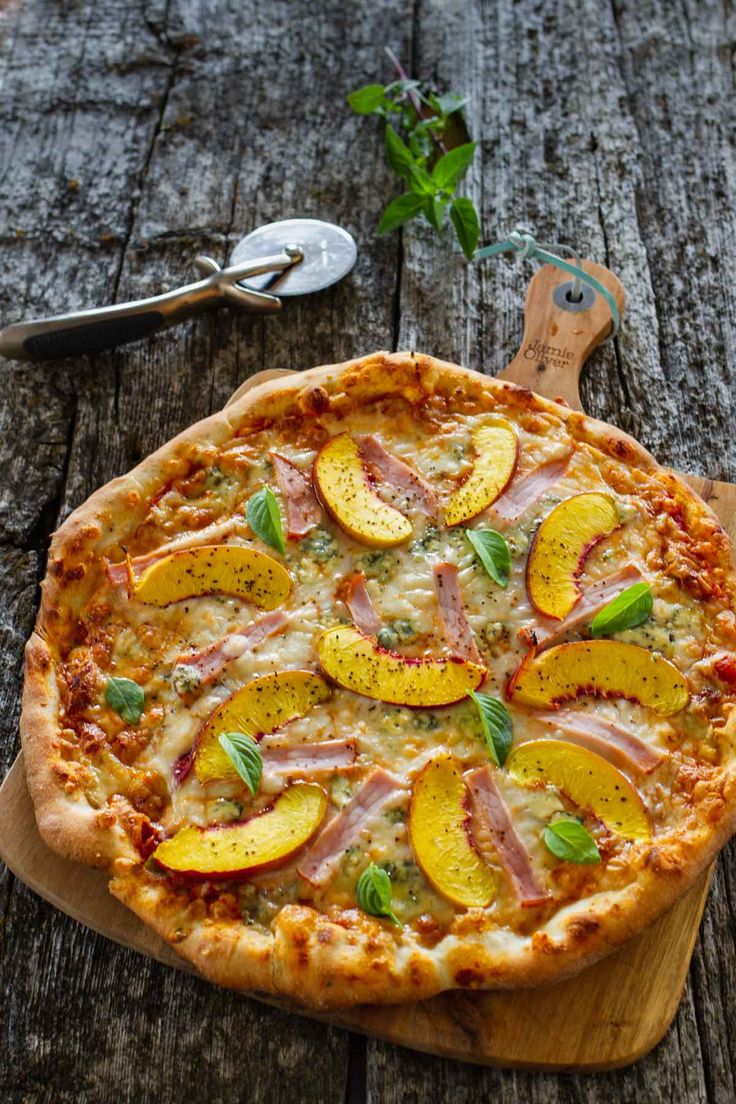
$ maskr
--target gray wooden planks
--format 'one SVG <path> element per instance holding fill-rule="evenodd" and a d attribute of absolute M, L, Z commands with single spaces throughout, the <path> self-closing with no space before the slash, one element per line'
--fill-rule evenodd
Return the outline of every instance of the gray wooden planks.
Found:
<path fill-rule="evenodd" d="M 619 341 L 596 354 L 583 391 L 588 410 L 631 430 L 666 463 L 716 477 L 736 479 L 732 438 L 735 319 L 730 263 L 734 254 L 733 11 L 720 3 L 440 0 L 362 4 L 167 0 L 129 5 L 17 0 L 0 7 L 0 324 L 29 315 L 141 295 L 188 278 L 196 251 L 224 258 L 241 233 L 260 222 L 296 213 L 334 218 L 355 233 L 362 249 L 354 278 L 330 292 L 288 307 L 279 321 L 219 313 L 125 350 L 54 368 L 0 364 L 0 534 L 2 766 L 15 755 L 22 642 L 30 631 L 50 530 L 93 489 L 129 467 L 181 428 L 221 405 L 240 380 L 262 367 L 301 367 L 382 347 L 419 347 L 494 373 L 515 351 L 528 268 L 502 261 L 468 269 L 451 245 L 417 224 L 381 241 L 372 234 L 379 212 L 395 191 L 373 121 L 353 119 L 341 101 L 355 84 L 389 76 L 381 47 L 387 43 L 418 73 L 471 95 L 467 121 L 483 152 L 466 185 L 481 208 L 487 239 L 521 219 L 543 236 L 571 241 L 618 272 L 629 291 L 628 321 Z M 135 957 L 54 912 L 6 875 L 2 886 L 3 928 L 0 1092 L 12 1102 L 326 1101 L 519 1100 L 549 1104 L 674 1100 L 719 1104 L 734 1099 L 734 850 L 719 865 L 686 995 L 672 1031 L 654 1054 L 628 1071 L 572 1078 L 476 1069 L 361 1040 L 260 1006 Z"/>

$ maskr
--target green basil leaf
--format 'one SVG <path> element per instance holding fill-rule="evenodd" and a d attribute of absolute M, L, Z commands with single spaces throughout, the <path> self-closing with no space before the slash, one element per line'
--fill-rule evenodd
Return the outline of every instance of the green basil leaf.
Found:
<path fill-rule="evenodd" d="M 403 179 L 410 181 L 415 167 L 415 161 L 410 150 L 391 126 L 387 125 L 385 129 L 385 142 L 387 159 L 392 169 Z"/>
<path fill-rule="evenodd" d="M 440 188 L 444 189 L 455 185 L 468 168 L 472 161 L 476 150 L 476 143 L 471 142 L 453 148 L 441 157 L 435 165 L 432 174 L 432 180 Z"/>
<path fill-rule="evenodd" d="M 386 871 L 372 862 L 362 873 L 358 880 L 356 888 L 356 897 L 358 905 L 363 911 L 371 915 L 389 918 L 397 927 L 402 925 L 391 908 L 392 898 L 392 889 L 390 877 Z"/>
<path fill-rule="evenodd" d="M 444 116 L 450 115 L 462 109 L 467 104 L 468 99 L 455 93 L 452 92 L 431 97 L 432 105 L 434 109 Z"/>
<path fill-rule="evenodd" d="M 637 583 L 627 588 L 599 611 L 593 619 L 590 630 L 593 637 L 600 637 L 623 631 L 640 625 L 652 614 L 653 598 L 651 587 L 648 583 Z"/>
<path fill-rule="evenodd" d="M 425 196 L 423 208 L 425 216 L 430 224 L 434 229 L 441 230 L 444 216 L 444 210 L 445 204 L 441 198 L 427 195 L 429 196 Z"/>
<path fill-rule="evenodd" d="M 243 733 L 232 732 L 219 735 L 219 742 L 240 777 L 250 791 L 254 796 L 259 786 L 263 771 L 263 762 L 260 749 L 255 740 Z"/>
<path fill-rule="evenodd" d="M 601 862 L 600 853 L 594 839 L 584 826 L 577 820 L 571 817 L 559 817 L 547 825 L 543 832 L 543 841 L 550 852 L 558 858 L 570 862 L 580 864 L 593 864 Z"/>
<path fill-rule="evenodd" d="M 282 520 L 278 501 L 269 487 L 264 487 L 253 495 L 248 501 L 246 509 L 246 515 L 248 523 L 254 534 L 271 547 L 282 553 L 286 552 Z"/>
<path fill-rule="evenodd" d="M 132 724 L 137 724 L 142 714 L 144 705 L 144 691 L 137 683 L 127 678 L 109 677 L 105 689 L 105 702 L 112 709 L 125 721 Z"/>
<path fill-rule="evenodd" d="M 378 229 L 379 235 L 387 233 L 397 228 L 421 212 L 424 200 L 422 196 L 412 192 L 407 192 L 392 201 L 383 213 Z"/>
<path fill-rule="evenodd" d="M 450 217 L 459 243 L 468 260 L 472 260 L 477 246 L 479 234 L 479 225 L 478 216 L 472 201 L 465 197 L 460 197 L 454 201 L 450 209 Z"/>
<path fill-rule="evenodd" d="M 513 727 L 511 717 L 507 708 L 501 701 L 485 693 L 470 691 L 469 696 L 476 704 L 481 721 L 482 728 L 491 757 L 498 767 L 503 766 L 511 748 L 513 736 Z"/>
<path fill-rule="evenodd" d="M 509 579 L 510 567 L 510 555 L 508 545 L 504 537 L 495 530 L 467 529 L 466 535 L 483 567 L 491 578 L 502 588 L 506 588 Z"/>
<path fill-rule="evenodd" d="M 347 96 L 347 103 L 355 113 L 365 115 L 373 113 L 377 108 L 383 105 L 386 90 L 382 84 L 369 84 L 354 91 Z"/>

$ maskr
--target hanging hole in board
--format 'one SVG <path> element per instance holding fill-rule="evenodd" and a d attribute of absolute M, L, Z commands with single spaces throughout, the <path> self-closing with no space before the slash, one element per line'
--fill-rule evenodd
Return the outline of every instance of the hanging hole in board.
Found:
<path fill-rule="evenodd" d="M 595 293 L 589 285 L 582 284 L 577 302 L 573 297 L 575 293 L 574 281 L 570 280 L 560 284 L 554 289 L 553 298 L 555 305 L 564 311 L 579 312 L 588 310 L 595 303 Z"/>

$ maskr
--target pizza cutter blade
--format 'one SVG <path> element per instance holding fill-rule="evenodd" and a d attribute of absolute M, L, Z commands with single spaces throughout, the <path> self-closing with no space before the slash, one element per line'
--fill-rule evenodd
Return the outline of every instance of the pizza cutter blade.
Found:
<path fill-rule="evenodd" d="M 282 297 L 309 294 L 331 286 L 350 272 L 357 258 L 357 247 L 350 233 L 337 226 L 314 219 L 289 219 L 263 226 L 244 237 L 234 248 L 228 266 L 223 268 L 212 258 L 200 255 L 193 261 L 202 278 L 195 283 L 146 299 L 11 325 L 0 331 L 0 356 L 22 360 L 56 359 L 96 352 L 143 338 L 195 315 L 205 309 L 225 303 L 242 309 L 271 314 L 282 308 Z"/>

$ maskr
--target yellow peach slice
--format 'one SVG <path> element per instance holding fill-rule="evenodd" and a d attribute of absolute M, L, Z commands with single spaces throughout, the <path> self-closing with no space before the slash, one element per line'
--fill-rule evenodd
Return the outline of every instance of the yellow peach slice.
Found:
<path fill-rule="evenodd" d="M 690 700 L 686 679 L 670 661 L 637 645 L 611 640 L 593 640 L 561 644 L 536 655 L 532 653 L 526 657 L 509 682 L 507 696 L 518 703 L 535 707 L 546 707 L 583 696 L 627 698 L 651 709 L 663 717 L 679 712 Z"/>
<path fill-rule="evenodd" d="M 209 594 L 219 594 L 235 596 L 266 610 L 274 609 L 284 601 L 291 589 L 291 577 L 283 566 L 270 556 L 250 547 L 224 544 L 193 547 L 174 552 L 156 561 L 143 571 L 134 584 L 133 597 L 143 603 L 161 607 L 186 599 Z"/>
<path fill-rule="evenodd" d="M 639 794 L 627 778 L 611 764 L 592 751 L 566 742 L 552 739 L 543 739 L 523 743 L 513 750 L 506 763 L 509 775 L 522 786 L 553 785 L 583 811 L 589 811 L 613 832 L 627 839 L 636 840 L 648 840 L 651 836 L 648 818 Z"/>
<path fill-rule="evenodd" d="M 559 503 L 542 522 L 534 538 L 527 562 L 526 581 L 529 598 L 536 609 L 546 616 L 561 619 L 569 613 L 580 597 L 580 590 L 577 579 L 593 546 L 620 526 L 620 522 L 614 499 L 606 493 L 592 492 L 575 495 Z"/>
<path fill-rule="evenodd" d="M 452 903 L 464 907 L 484 907 L 493 899 L 497 886 L 496 876 L 482 859 L 471 837 L 467 789 L 463 780 L 461 763 L 450 755 L 440 755 L 429 761 L 416 778 L 409 809 L 408 833 L 415 860 L 430 884 Z"/>
<path fill-rule="evenodd" d="M 255 678 L 237 691 L 213 712 L 198 734 L 194 755 L 194 772 L 201 783 L 238 777 L 234 767 L 218 741 L 222 733 L 237 732 L 256 737 L 273 732 L 283 725 L 306 714 L 313 707 L 327 700 L 331 693 L 330 687 L 320 675 L 298 670 L 277 672 Z"/>
<path fill-rule="evenodd" d="M 474 466 L 467 479 L 453 492 L 445 511 L 445 521 L 448 526 L 455 526 L 476 516 L 493 503 L 505 490 L 515 470 L 518 457 L 518 439 L 512 426 L 507 421 L 501 420 L 475 428 L 471 435 L 476 457 Z"/>
<path fill-rule="evenodd" d="M 341 625 L 327 630 L 320 635 L 316 644 L 318 658 L 324 672 L 339 685 L 367 697 L 389 703 L 417 707 L 431 707 L 455 703 L 463 699 L 471 689 L 477 689 L 485 679 L 486 669 L 476 663 L 458 658 L 410 658 L 378 646 L 374 638 L 367 636 L 352 626 Z"/>
<path fill-rule="evenodd" d="M 372 547 L 390 547 L 401 543 L 412 535 L 412 526 L 409 520 L 376 493 L 370 482 L 356 441 L 347 434 L 341 434 L 330 439 L 321 449 L 314 462 L 313 475 L 318 495 L 325 507 L 339 525 L 355 540 Z"/>
<path fill-rule="evenodd" d="M 244 821 L 214 825 L 209 827 L 185 826 L 169 839 L 159 844 L 152 857 L 164 868 L 181 876 L 193 879 L 228 878 L 243 878 L 284 863 L 310 841 L 323 821 L 327 807 L 327 797 L 321 786 L 310 784 L 293 784 L 284 790 L 268 808 Z"/>

